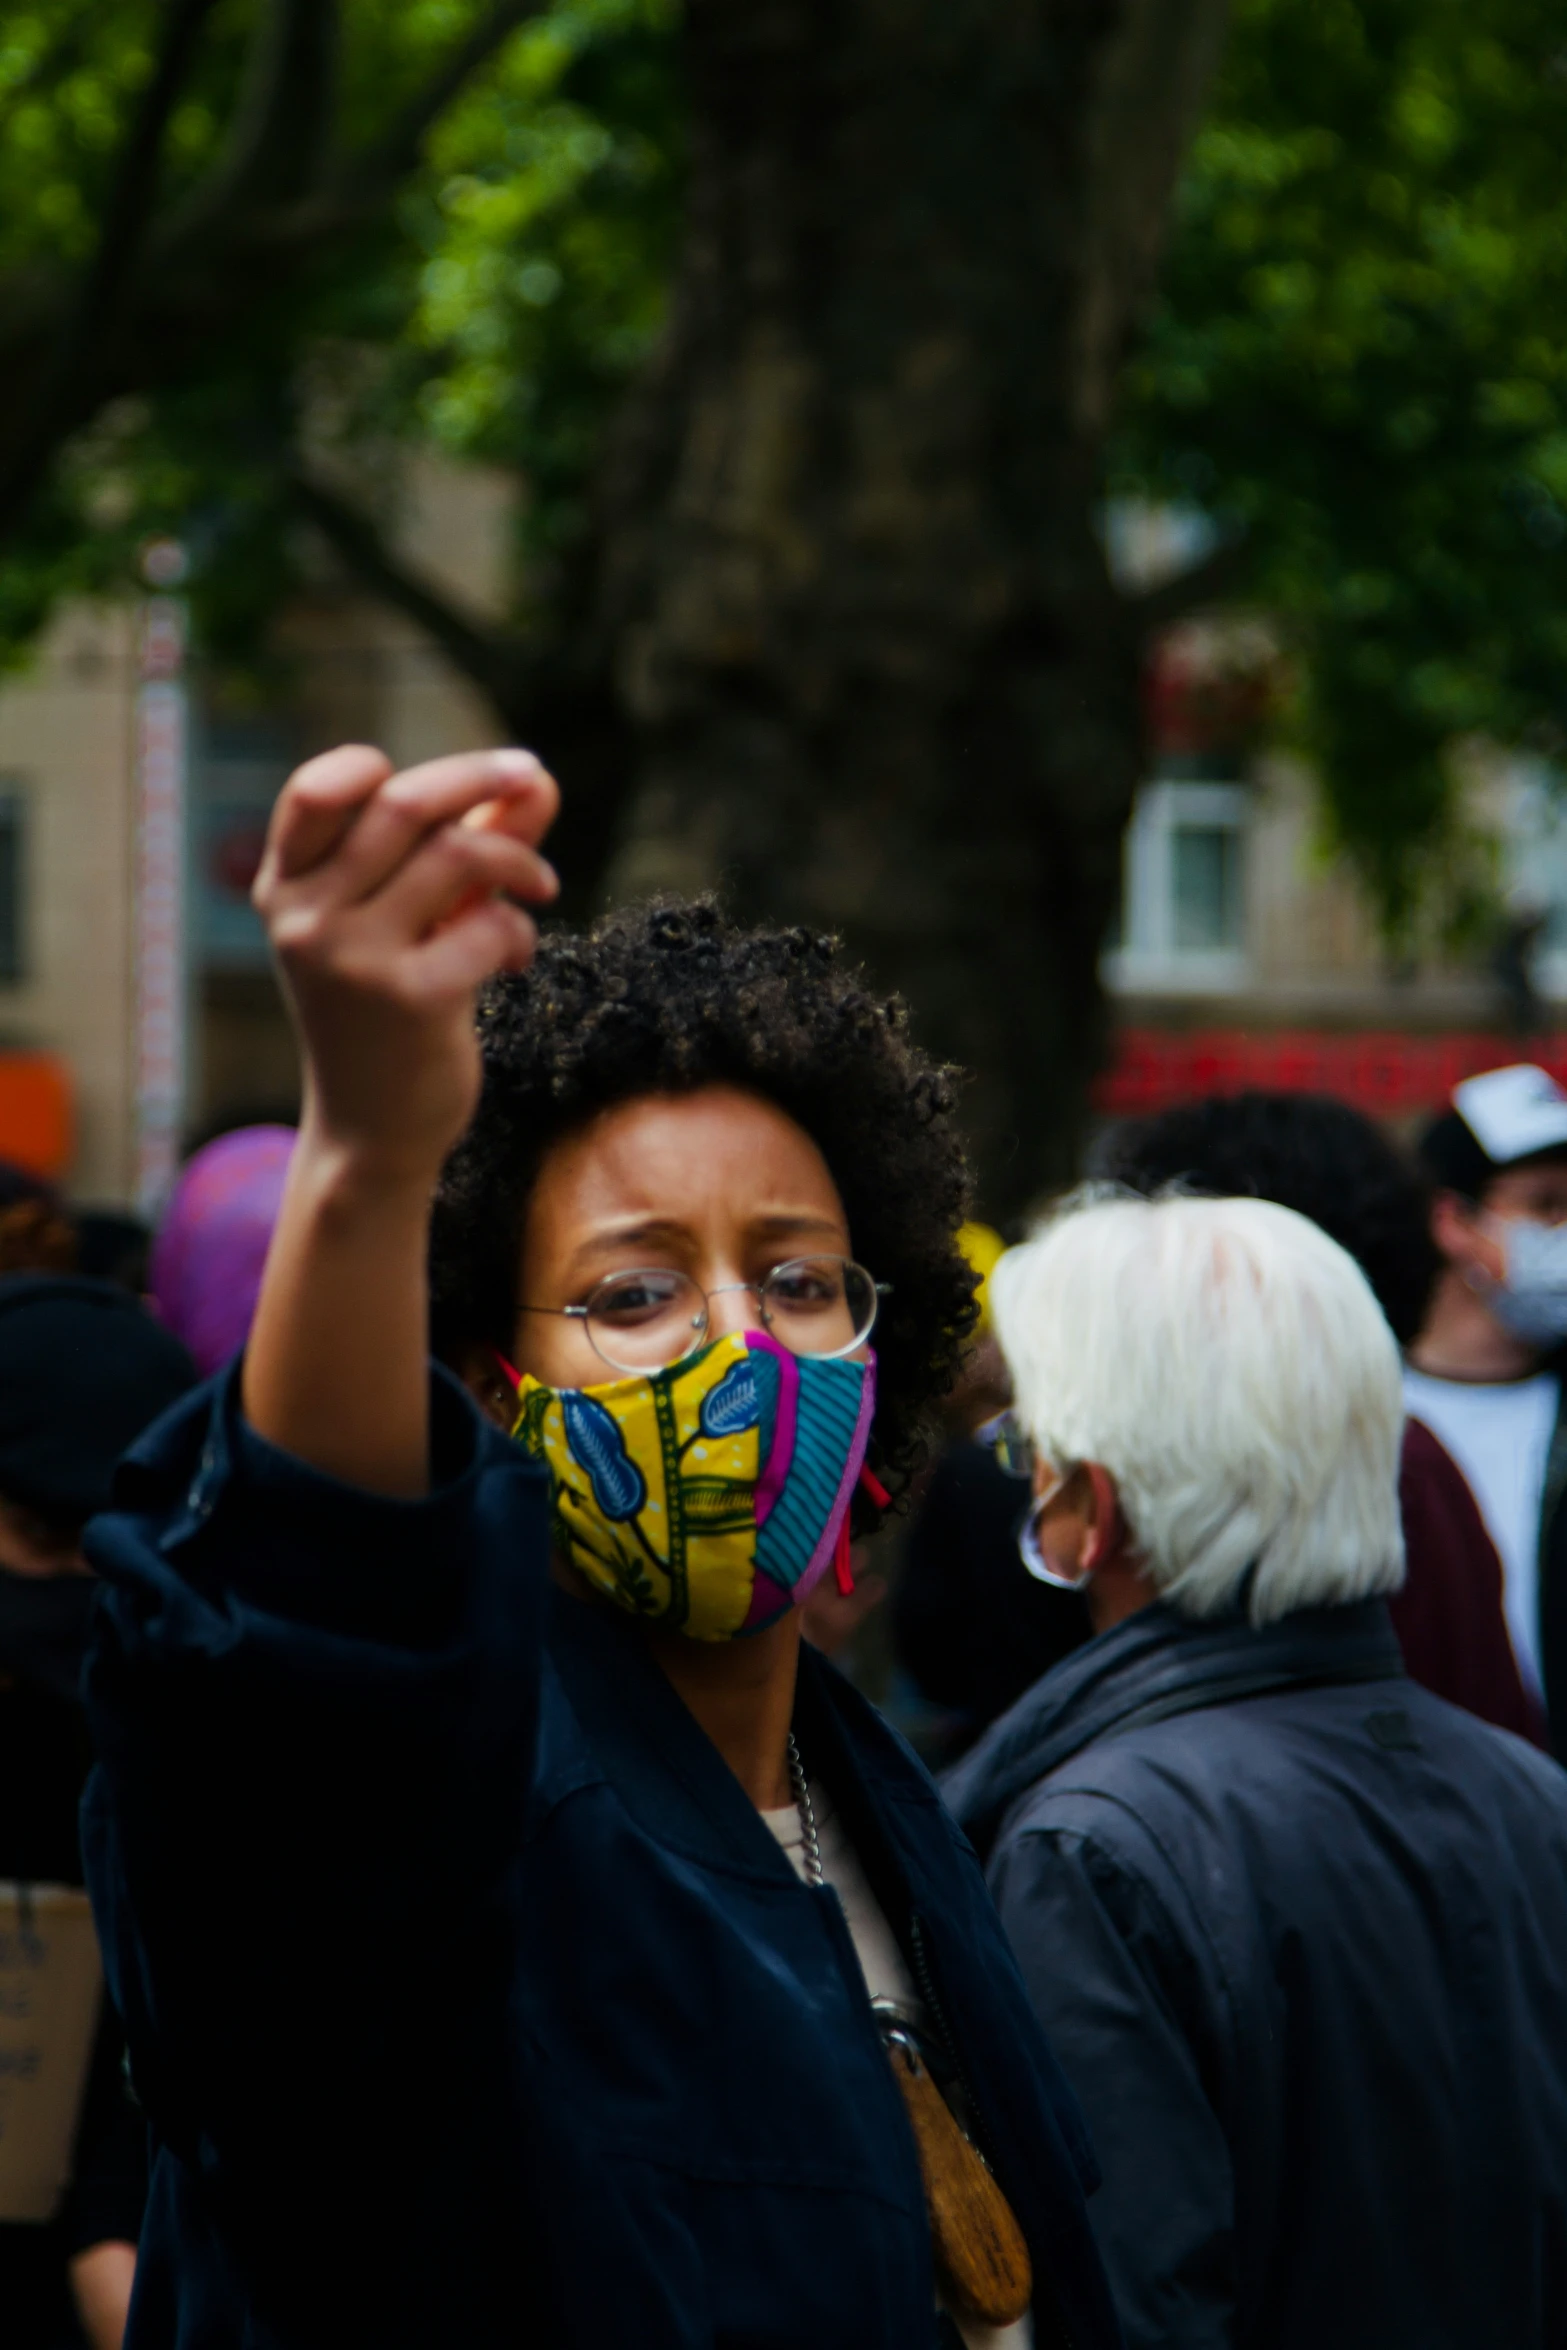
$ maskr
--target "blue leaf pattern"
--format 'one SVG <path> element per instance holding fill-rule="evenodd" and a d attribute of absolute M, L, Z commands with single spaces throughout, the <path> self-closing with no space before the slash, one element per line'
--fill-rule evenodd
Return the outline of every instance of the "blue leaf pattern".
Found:
<path fill-rule="evenodd" d="M 570 1452 L 589 1475 L 596 1503 L 610 1521 L 626 1521 L 636 1516 L 647 1500 L 647 1487 L 641 1471 L 627 1454 L 619 1426 L 605 1407 L 581 1391 L 569 1390 L 562 1394 L 564 1427 Z"/>
<path fill-rule="evenodd" d="M 717 1386 L 704 1397 L 700 1413 L 700 1424 L 703 1434 L 717 1438 L 733 1436 L 756 1425 L 759 1417 L 758 1397 L 751 1362 L 747 1359 L 736 1363 Z"/>

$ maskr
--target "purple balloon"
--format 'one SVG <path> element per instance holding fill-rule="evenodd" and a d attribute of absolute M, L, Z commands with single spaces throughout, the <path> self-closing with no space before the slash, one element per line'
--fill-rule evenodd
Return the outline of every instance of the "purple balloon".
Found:
<path fill-rule="evenodd" d="M 149 1275 L 152 1301 L 159 1318 L 185 1343 L 204 1377 L 221 1367 L 246 1344 L 296 1135 L 293 1128 L 265 1124 L 225 1133 L 196 1153 L 183 1169 L 152 1248 Z"/>

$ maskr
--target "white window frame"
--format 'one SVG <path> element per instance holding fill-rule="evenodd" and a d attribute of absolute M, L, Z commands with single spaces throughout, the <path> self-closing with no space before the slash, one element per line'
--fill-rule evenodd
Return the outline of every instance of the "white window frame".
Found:
<path fill-rule="evenodd" d="M 1567 802 L 1544 761 L 1512 756 L 1504 765 L 1501 838 L 1504 894 L 1510 910 L 1538 909 L 1550 915 L 1550 936 L 1532 957 L 1532 976 L 1538 992 L 1547 1002 L 1558 1003 L 1567 997 Z"/>
<path fill-rule="evenodd" d="M 1105 981 L 1116 992 L 1232 993 L 1245 988 L 1252 974 L 1247 942 L 1250 793 L 1244 784 L 1163 779 L 1148 783 L 1140 792 L 1124 845 L 1122 941 L 1105 959 Z M 1234 830 L 1240 853 L 1241 943 L 1233 949 L 1197 950 L 1177 945 L 1173 850 L 1176 831 L 1190 827 Z"/>

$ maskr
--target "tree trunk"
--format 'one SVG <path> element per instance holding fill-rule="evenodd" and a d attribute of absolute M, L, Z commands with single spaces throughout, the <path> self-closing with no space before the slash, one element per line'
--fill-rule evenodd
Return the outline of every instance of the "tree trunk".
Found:
<path fill-rule="evenodd" d="M 666 350 L 632 401 L 604 480 L 596 625 L 636 744 L 637 802 L 622 881 L 717 879 L 745 912 L 840 927 L 879 977 L 908 996 L 922 1040 L 974 1073 L 966 1110 L 989 1211 L 1005 1216 L 1071 1169 L 1106 1028 L 1096 966 L 1118 891 L 1121 836 L 1140 768 L 1140 622 L 1110 582 L 1096 525 L 1103 441 L 1119 364 L 1149 290 L 1175 176 L 1220 43 L 1224 0 L 688 0 L 694 167 L 688 234 Z"/>

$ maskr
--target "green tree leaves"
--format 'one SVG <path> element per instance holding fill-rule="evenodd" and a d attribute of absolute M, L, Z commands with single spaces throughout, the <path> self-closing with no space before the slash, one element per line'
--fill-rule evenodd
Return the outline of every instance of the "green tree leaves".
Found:
<path fill-rule="evenodd" d="M 1216 103 L 1189 163 L 1158 321 L 1130 383 L 1118 478 L 1156 495 L 1198 496 L 1247 542 L 1249 591 L 1281 620 L 1300 652 L 1297 731 L 1319 765 L 1333 837 L 1355 861 L 1395 939 L 1409 940 L 1445 885 L 1462 834 L 1450 752 L 1467 733 L 1554 747 L 1567 721 L 1567 330 L 1567 34 L 1555 9 L 1531 0 L 1239 0 Z"/>
<path fill-rule="evenodd" d="M 1462 857 L 1452 747 L 1474 733 L 1554 749 L 1567 727 L 1567 30 L 1551 0 L 1237 0 L 1221 84 L 1184 179 L 1157 319 L 1125 385 L 1110 486 L 1205 506 L 1243 546 L 1246 595 L 1273 615 L 1295 650 L 1294 732 L 1319 764 L 1333 839 L 1354 861 L 1396 939 L 1417 935 Z M 0 658 L 23 648 L 58 596 L 127 581 L 146 536 L 178 529 L 192 546 L 198 625 L 222 653 L 254 646 L 299 572 L 299 464 L 364 485 L 380 518 L 398 450 L 422 444 L 513 470 L 523 483 L 514 619 L 547 636 L 562 581 L 590 532 L 589 489 L 617 403 L 658 340 L 678 226 L 686 116 L 675 0 L 560 0 L 516 21 L 467 76 L 448 70 L 494 18 L 493 0 L 338 0 L 218 0 L 168 125 L 159 163 L 157 233 L 221 182 L 254 88 L 257 30 L 337 26 L 334 49 L 290 102 L 325 124 L 320 233 L 289 260 L 238 306 L 220 272 L 213 332 L 165 342 L 65 451 L 0 560 Z M 165 9 L 149 0 L 33 0 L 0 27 L 0 382 L 40 309 L 91 265 L 128 124 L 151 78 Z"/>
<path fill-rule="evenodd" d="M 175 529 L 191 544 L 197 626 L 214 649 L 233 656 L 254 645 L 299 572 L 299 527 L 290 478 L 302 452 L 377 481 L 381 516 L 398 445 L 421 443 L 518 469 L 527 479 L 522 597 L 533 604 L 581 529 L 583 488 L 610 408 L 657 332 L 678 199 L 680 120 L 669 0 L 566 0 L 552 9 L 457 0 L 220 0 L 164 137 L 145 277 L 196 210 L 256 213 L 244 234 L 292 242 L 285 265 L 257 271 L 251 301 L 221 267 L 206 286 L 172 270 L 184 348 L 159 351 L 155 301 L 149 348 L 128 363 L 135 396 L 112 399 L 63 452 L 0 561 L 0 659 L 18 655 L 60 594 L 128 582 L 145 538 Z M 58 0 L 10 16 L 0 40 L 0 353 L 24 345 L 29 303 L 59 300 L 92 263 L 117 162 L 152 72 L 161 11 L 148 0 L 102 0 L 89 12 Z M 247 166 L 270 41 L 288 136 L 271 151 L 296 186 Z M 319 162 L 302 156 L 306 118 L 321 126 Z M 483 46 L 497 20 L 515 29 Z"/>

